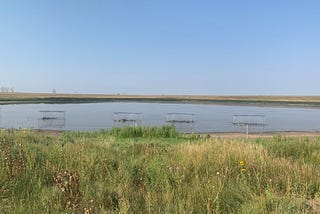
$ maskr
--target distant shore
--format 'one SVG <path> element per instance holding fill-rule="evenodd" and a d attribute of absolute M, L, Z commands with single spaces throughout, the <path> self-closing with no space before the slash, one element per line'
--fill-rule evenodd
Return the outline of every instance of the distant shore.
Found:
<path fill-rule="evenodd" d="M 320 108 L 320 96 L 215 96 L 193 95 L 141 95 L 99 94 L 64 94 L 42 93 L 0 93 L 0 105 L 17 104 L 30 104 L 45 103 L 52 104 L 75 103 L 90 103 L 113 102 L 148 102 L 171 103 L 182 103 L 205 104 L 236 105 L 268 106 L 299 107 L 309 107 Z"/>

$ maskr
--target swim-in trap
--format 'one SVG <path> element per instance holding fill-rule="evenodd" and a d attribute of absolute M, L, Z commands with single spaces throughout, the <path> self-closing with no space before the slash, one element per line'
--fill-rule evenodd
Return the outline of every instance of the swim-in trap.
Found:
<path fill-rule="evenodd" d="M 44 111 L 39 111 L 40 116 L 38 120 L 38 125 L 39 129 L 64 129 L 65 127 L 65 111 L 56 111 L 42 110 Z"/>
<path fill-rule="evenodd" d="M 175 128 L 179 131 L 190 133 L 194 132 L 195 126 L 195 114 L 187 113 L 167 113 L 166 118 L 166 122 L 169 123 L 170 123 L 175 126 Z"/>
<path fill-rule="evenodd" d="M 114 112 L 113 116 L 113 120 L 116 126 L 131 126 L 136 127 L 141 125 L 142 120 L 141 118 L 142 114 L 137 112 Z"/>
<path fill-rule="evenodd" d="M 248 138 L 249 133 L 263 133 L 264 131 L 264 127 L 266 126 L 265 119 L 265 115 L 263 114 L 247 114 L 243 115 L 233 115 L 233 124 L 234 126 L 245 127 L 245 130 Z"/>

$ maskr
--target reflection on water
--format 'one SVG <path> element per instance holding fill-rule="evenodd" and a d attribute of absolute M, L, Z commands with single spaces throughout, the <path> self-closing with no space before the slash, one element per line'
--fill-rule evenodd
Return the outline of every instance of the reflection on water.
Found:
<path fill-rule="evenodd" d="M 178 122 L 174 122 L 172 123 L 167 123 L 167 125 L 174 125 L 176 129 L 182 132 L 188 133 L 192 133 L 195 132 L 195 122 L 191 123 L 184 123 Z"/>
<path fill-rule="evenodd" d="M 39 119 L 38 126 L 39 129 L 65 129 L 65 120 L 63 119 L 50 119 L 42 120 L 44 119 Z"/>
<path fill-rule="evenodd" d="M 216 105 L 194 104 L 175 104 L 141 103 L 131 103 L 111 102 L 109 103 L 73 104 L 34 104 L 12 105 L 5 105 L 0 107 L 0 126 L 3 128 L 23 128 L 65 130 L 91 130 L 108 129 L 115 126 L 133 125 L 152 126 L 160 126 L 174 123 L 178 130 L 188 132 L 246 132 L 246 126 L 234 126 L 234 115 L 264 115 L 263 121 L 267 125 L 259 126 L 249 125 L 250 132 L 283 131 L 316 131 L 320 130 L 320 109 L 292 108 L 282 108 L 243 106 L 230 106 Z M 63 112 L 64 116 L 59 116 L 59 112 Z M 250 120 L 246 117 L 243 117 L 242 120 Z M 168 119 L 168 115 L 172 117 Z M 42 114 L 48 114 L 47 116 Z"/>

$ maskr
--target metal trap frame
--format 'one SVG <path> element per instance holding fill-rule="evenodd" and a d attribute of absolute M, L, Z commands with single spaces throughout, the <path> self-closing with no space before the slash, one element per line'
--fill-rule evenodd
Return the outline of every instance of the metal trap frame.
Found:
<path fill-rule="evenodd" d="M 142 119 L 141 120 L 142 113 L 136 112 L 114 112 L 113 115 L 113 120 L 116 124 L 127 125 L 131 126 L 136 127 L 141 125 Z"/>
<path fill-rule="evenodd" d="M 39 129 L 64 129 L 65 127 L 65 111 L 47 110 L 41 110 L 40 112 L 39 110 L 40 116 L 38 120 L 38 125 Z"/>
<path fill-rule="evenodd" d="M 177 130 L 183 131 L 189 133 L 190 133 L 194 132 L 195 116 L 195 114 L 189 113 L 178 113 L 175 112 L 171 113 L 167 113 L 166 118 L 166 122 L 169 123 L 170 123 L 175 126 Z"/>
<path fill-rule="evenodd" d="M 261 127 L 262 129 L 262 134 L 264 131 L 264 126 L 266 126 L 265 119 L 265 115 L 263 114 L 235 114 L 237 115 L 233 115 L 233 122 L 232 122 L 234 126 L 245 126 L 246 128 L 246 134 L 248 138 L 249 132 L 249 127 L 253 126 L 256 127 Z"/>

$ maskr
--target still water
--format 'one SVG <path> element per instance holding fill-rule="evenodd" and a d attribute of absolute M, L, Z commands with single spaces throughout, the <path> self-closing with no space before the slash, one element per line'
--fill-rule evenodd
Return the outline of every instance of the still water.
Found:
<path fill-rule="evenodd" d="M 168 124 L 168 113 L 186 113 L 179 123 L 175 123 L 178 130 L 184 131 L 205 132 L 236 132 L 243 131 L 247 128 L 243 126 L 235 126 L 233 123 L 233 115 L 264 115 L 264 126 L 249 126 L 250 132 L 275 131 L 320 131 L 320 109 L 302 108 L 260 107 L 246 106 L 233 106 L 219 105 L 197 104 L 177 104 L 155 103 L 139 103 L 117 102 L 111 102 L 107 103 L 73 104 L 30 104 L 8 105 L 0 106 L 0 128 L 22 128 L 41 129 L 64 130 L 91 130 L 108 129 L 115 126 L 119 126 L 136 124 L 144 126 L 159 126 Z M 119 112 L 124 118 L 114 118 L 119 114 L 114 112 Z M 140 114 L 135 114 L 127 115 L 128 112 Z M 50 113 L 47 117 L 45 111 Z M 193 119 L 189 119 L 190 114 Z M 58 112 L 51 112 L 49 111 L 60 111 Z"/>

